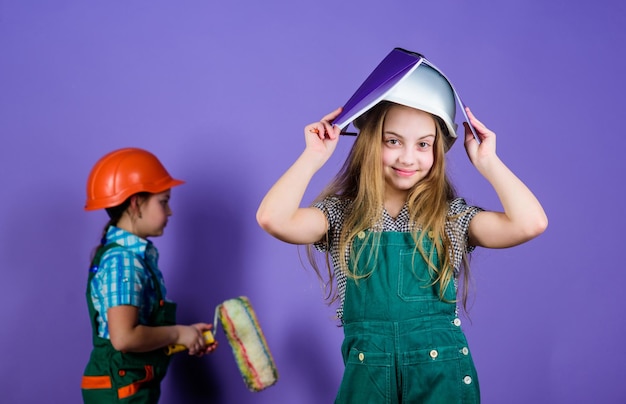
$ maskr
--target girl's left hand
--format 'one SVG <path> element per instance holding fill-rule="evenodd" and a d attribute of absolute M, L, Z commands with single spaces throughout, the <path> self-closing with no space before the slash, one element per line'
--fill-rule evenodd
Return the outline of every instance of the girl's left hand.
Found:
<path fill-rule="evenodd" d="M 494 132 L 490 130 L 481 122 L 475 117 L 468 107 L 466 107 L 466 112 L 469 118 L 471 124 L 474 128 L 479 139 L 480 143 L 475 139 L 468 122 L 464 122 L 465 132 L 465 139 L 464 144 L 468 156 L 473 165 L 478 169 L 485 168 L 485 166 L 492 158 L 496 157 L 496 136 Z"/>

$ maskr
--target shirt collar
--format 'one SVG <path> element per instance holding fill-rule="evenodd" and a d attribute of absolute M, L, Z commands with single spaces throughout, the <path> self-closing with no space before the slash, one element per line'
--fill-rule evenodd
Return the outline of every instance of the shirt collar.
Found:
<path fill-rule="evenodd" d="M 139 237 L 134 234 L 115 226 L 109 226 L 106 235 L 106 244 L 111 243 L 116 243 L 145 258 L 146 250 L 152 245 L 152 241 L 147 240 Z"/>
<path fill-rule="evenodd" d="M 408 205 L 405 203 L 402 208 L 397 217 L 393 218 L 383 206 L 381 217 L 378 222 L 372 228 L 373 231 L 406 231 L 410 228 L 409 221 L 408 209 Z"/>
<path fill-rule="evenodd" d="M 408 206 L 406 202 L 402 207 L 396 218 L 393 218 L 383 206 L 383 210 L 382 215 L 383 220 L 390 220 L 394 222 L 401 223 L 405 223 L 409 221 Z"/>

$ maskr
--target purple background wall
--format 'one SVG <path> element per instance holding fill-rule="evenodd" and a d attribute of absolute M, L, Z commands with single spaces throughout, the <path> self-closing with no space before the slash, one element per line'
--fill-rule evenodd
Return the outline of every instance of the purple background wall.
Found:
<path fill-rule="evenodd" d="M 106 220 L 104 212 L 83 212 L 84 186 L 90 166 L 104 153 L 123 146 L 146 147 L 158 155 L 173 174 L 188 181 L 173 192 L 174 215 L 164 237 L 156 239 L 171 298 L 178 302 L 181 322 L 212 321 L 214 306 L 226 299 L 247 294 L 255 308 L 280 372 L 279 384 L 257 394 L 246 391 L 223 333 L 217 335 L 222 345 L 213 356 L 200 359 L 176 356 L 164 385 L 163 403 L 331 403 L 343 372 L 339 349 L 343 331 L 332 321 L 333 309 L 324 305 L 315 275 L 301 266 L 297 248 L 272 239 L 258 228 L 254 217 L 260 198 L 303 149 L 302 127 L 345 102 L 376 64 L 395 46 L 420 51 L 446 72 L 478 117 L 497 133 L 499 154 L 537 194 L 548 212 L 551 227 L 540 238 L 511 250 L 480 250 L 472 257 L 476 284 L 470 320 L 464 322 L 478 369 L 485 403 L 626 403 L 626 322 L 622 305 L 626 277 L 622 260 L 625 227 L 623 177 L 625 170 L 623 125 L 626 63 L 621 48 L 626 39 L 626 6 L 621 1 L 407 1 L 211 2 L 207 1 L 151 2 L 10 1 L 0 0 L 0 175 L 3 180 L 0 207 L 0 387 L 3 403 L 80 402 L 80 377 L 91 347 L 84 293 L 88 258 Z M 449 154 L 451 173 L 462 194 L 471 202 L 490 208 L 499 206 L 487 183 L 469 165 L 460 141 Z M 339 150 L 311 185 L 310 201 L 337 170 L 352 140 L 343 138 Z"/>

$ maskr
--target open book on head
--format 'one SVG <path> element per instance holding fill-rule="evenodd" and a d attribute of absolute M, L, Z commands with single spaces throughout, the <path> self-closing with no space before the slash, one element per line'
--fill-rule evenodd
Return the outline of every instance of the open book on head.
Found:
<path fill-rule="evenodd" d="M 447 143 L 451 146 L 457 136 L 455 119 L 457 107 L 461 110 L 466 122 L 470 123 L 463 102 L 450 81 L 436 66 L 426 59 L 423 55 L 400 48 L 394 48 L 367 78 L 343 107 L 342 111 L 332 123 L 342 128 L 342 134 L 357 135 L 347 131 L 348 126 L 360 116 L 382 101 L 389 101 L 422 110 L 438 116 L 445 122 L 449 138 Z M 479 140 L 474 128 L 470 125 L 474 137 Z"/>

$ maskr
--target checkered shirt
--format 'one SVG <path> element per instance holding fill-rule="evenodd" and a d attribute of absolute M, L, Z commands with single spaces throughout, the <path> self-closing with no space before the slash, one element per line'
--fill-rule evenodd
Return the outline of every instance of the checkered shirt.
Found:
<path fill-rule="evenodd" d="M 149 265 L 159 282 L 163 298 L 165 298 L 166 290 L 161 272 L 158 268 L 158 252 L 151 241 L 143 239 L 131 233 L 110 225 L 106 235 L 106 244 L 115 243 L 123 248 L 111 248 L 104 253 L 101 259 L 100 264 L 91 282 L 91 297 L 94 307 L 98 312 L 98 333 L 101 338 L 109 339 L 108 319 L 107 312 L 109 308 L 121 305 L 130 305 L 139 308 L 139 324 L 148 325 L 152 307 L 156 303 L 157 295 L 152 277 L 145 265 Z"/>
<path fill-rule="evenodd" d="M 334 269 L 334 274 L 340 299 L 340 303 L 337 313 L 338 318 L 342 320 L 347 276 L 340 268 L 339 238 L 344 220 L 344 214 L 351 201 L 334 196 L 330 196 L 312 206 L 321 210 L 326 216 L 329 224 L 328 241 L 324 240 L 313 244 L 316 249 L 323 252 L 328 251 L 329 246 Z M 446 222 L 445 230 L 452 243 L 453 265 L 457 275 L 464 255 L 474 250 L 474 246 L 468 245 L 468 230 L 471 219 L 483 209 L 468 205 L 463 198 L 457 198 L 451 201 L 448 212 L 448 217 L 459 215 L 455 220 L 450 220 Z M 383 232 L 408 232 L 415 231 L 415 225 L 409 220 L 408 207 L 405 203 L 396 219 L 392 218 L 384 208 L 381 222 L 369 230 Z M 350 255 L 349 245 L 344 252 L 346 261 Z"/>

